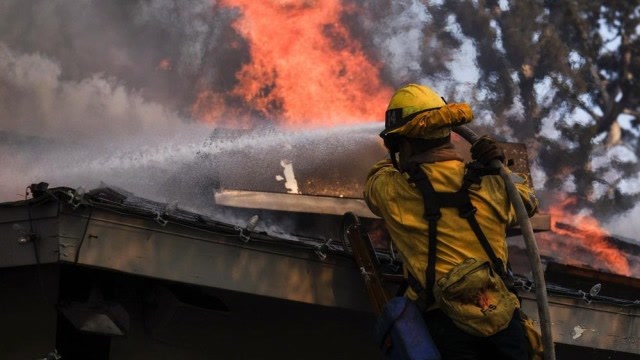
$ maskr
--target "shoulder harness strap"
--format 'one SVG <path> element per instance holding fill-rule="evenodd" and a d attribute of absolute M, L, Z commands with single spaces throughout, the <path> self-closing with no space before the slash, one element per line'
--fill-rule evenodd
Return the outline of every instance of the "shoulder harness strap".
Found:
<path fill-rule="evenodd" d="M 454 207 L 458 209 L 458 215 L 466 219 L 500 276 L 504 276 L 504 263 L 495 254 L 475 217 L 476 209 L 471 203 L 468 190 L 471 185 L 480 183 L 482 176 L 499 174 L 499 169 L 487 168 L 476 162 L 471 162 L 467 166 L 462 186 L 456 193 L 436 192 L 426 173 L 420 169 L 420 165 L 416 163 L 411 163 L 408 168 L 409 180 L 414 183 L 422 194 L 425 211 L 423 215 L 429 226 L 428 235 L 428 255 L 426 273 L 426 288 L 422 287 L 419 281 L 410 273 L 407 280 L 409 286 L 417 293 L 420 300 L 418 304 L 425 309 L 432 305 L 435 301 L 433 290 L 435 283 L 435 268 L 437 244 L 437 223 L 441 216 L 440 207 Z"/>

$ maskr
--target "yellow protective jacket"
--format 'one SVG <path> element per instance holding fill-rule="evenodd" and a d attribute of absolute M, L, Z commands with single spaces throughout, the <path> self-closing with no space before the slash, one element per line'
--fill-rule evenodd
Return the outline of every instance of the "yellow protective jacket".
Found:
<path fill-rule="evenodd" d="M 364 196 L 368 206 L 373 213 L 383 218 L 393 241 L 403 260 L 405 272 L 409 271 L 425 288 L 425 275 L 428 251 L 428 222 L 423 218 L 424 206 L 422 195 L 415 185 L 408 183 L 408 174 L 400 172 L 394 168 L 389 160 L 383 160 L 376 164 L 369 173 L 365 187 Z M 516 223 L 517 219 L 508 197 L 503 180 L 499 175 L 483 176 L 481 184 L 471 186 L 469 190 L 471 202 L 477 209 L 476 218 L 496 255 L 506 264 L 507 257 L 506 228 Z M 438 220 L 437 235 L 438 240 L 436 269 L 436 280 L 467 258 L 489 259 L 466 219 L 459 217 L 457 208 L 441 208 L 442 217 Z M 425 171 L 436 192 L 454 192 L 460 189 L 466 165 L 460 160 L 448 160 L 421 164 L 421 169 Z M 511 174 L 530 216 L 537 210 L 537 200 L 521 175 Z M 406 295 L 414 301 L 418 297 L 410 288 Z"/>

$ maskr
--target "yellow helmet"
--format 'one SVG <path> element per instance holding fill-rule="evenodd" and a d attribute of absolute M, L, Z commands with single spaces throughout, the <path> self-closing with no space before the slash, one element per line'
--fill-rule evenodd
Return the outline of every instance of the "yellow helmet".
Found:
<path fill-rule="evenodd" d="M 409 137 L 429 139 L 447 137 L 450 133 L 450 127 L 470 122 L 474 116 L 468 104 L 455 104 L 447 105 L 443 98 L 430 88 L 426 86 L 414 84 L 409 84 L 396 91 L 392 97 L 385 115 L 385 128 L 379 135 L 384 138 L 393 134 Z"/>

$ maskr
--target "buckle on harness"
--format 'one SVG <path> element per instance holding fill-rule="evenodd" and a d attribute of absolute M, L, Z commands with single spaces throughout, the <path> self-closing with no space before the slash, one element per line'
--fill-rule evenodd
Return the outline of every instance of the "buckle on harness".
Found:
<path fill-rule="evenodd" d="M 469 207 L 471 208 L 465 209 L 460 209 L 459 214 L 460 217 L 464 218 L 468 218 L 472 216 L 477 212 L 477 208 L 474 206 Z"/>
<path fill-rule="evenodd" d="M 426 212 L 423 216 L 424 219 L 428 221 L 435 221 L 439 220 L 442 216 L 443 215 L 439 212 L 435 213 L 428 214 Z"/>

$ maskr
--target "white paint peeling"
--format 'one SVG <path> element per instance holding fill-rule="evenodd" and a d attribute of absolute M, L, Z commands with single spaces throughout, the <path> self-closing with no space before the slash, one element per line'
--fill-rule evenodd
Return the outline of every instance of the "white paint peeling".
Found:
<path fill-rule="evenodd" d="M 582 335 L 586 329 L 579 325 L 576 325 L 571 333 L 573 339 L 575 340 L 582 336 Z"/>
<path fill-rule="evenodd" d="M 279 175 L 275 176 L 277 181 L 285 181 L 284 185 L 288 193 L 299 194 L 298 185 L 294 173 L 292 163 L 290 160 L 281 160 L 280 163 L 284 170 L 284 178 Z"/>

